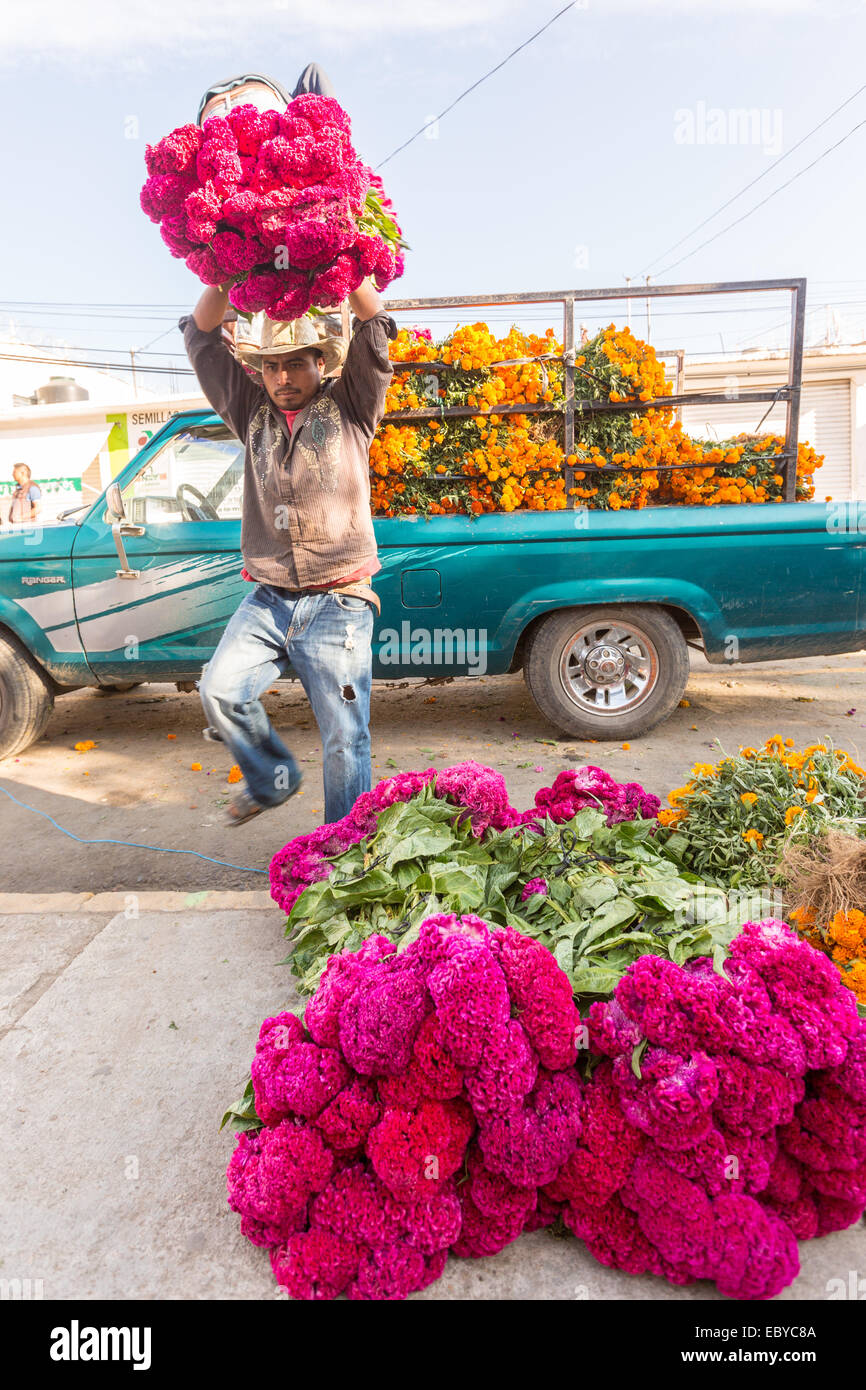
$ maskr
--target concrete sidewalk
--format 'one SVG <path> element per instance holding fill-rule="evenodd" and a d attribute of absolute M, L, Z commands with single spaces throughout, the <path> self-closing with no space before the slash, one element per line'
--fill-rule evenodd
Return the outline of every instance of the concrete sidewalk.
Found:
<path fill-rule="evenodd" d="M 42 1280 L 45 1299 L 252 1299 L 277 1297 L 267 1255 L 239 1236 L 238 1219 L 226 1206 L 224 1175 L 234 1138 L 217 1127 L 224 1109 L 243 1090 L 261 1018 L 298 1002 L 289 968 L 274 964 L 285 954 L 281 915 L 265 893 L 196 893 L 0 895 L 0 1069 L 4 1122 L 0 1144 L 3 1222 L 1 1278 Z M 717 1299 L 713 1287 L 672 1288 L 659 1280 L 626 1276 L 598 1265 L 576 1239 L 554 1239 L 543 1231 L 523 1238 L 490 1260 L 450 1260 L 442 1279 L 420 1296 L 426 1299 Z M 801 1246 L 802 1274 L 782 1299 L 827 1298 L 827 1282 L 866 1268 L 861 1226 Z"/>

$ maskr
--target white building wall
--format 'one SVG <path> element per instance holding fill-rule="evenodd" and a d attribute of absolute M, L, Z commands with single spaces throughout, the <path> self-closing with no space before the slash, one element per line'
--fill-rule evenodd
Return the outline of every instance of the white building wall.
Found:
<path fill-rule="evenodd" d="M 849 347 L 808 353 L 804 355 L 799 437 L 825 456 L 824 466 L 815 474 L 815 500 L 866 498 L 866 349 Z M 685 391 L 730 391 L 733 398 L 725 403 L 682 408 L 683 426 L 695 437 L 720 439 L 755 429 L 767 408 L 767 403 L 751 402 L 735 394 L 748 389 L 773 388 L 787 380 L 787 359 L 783 353 L 763 358 L 752 356 L 706 362 L 685 360 Z M 785 433 L 785 405 L 776 404 L 761 425 L 761 433 Z"/>

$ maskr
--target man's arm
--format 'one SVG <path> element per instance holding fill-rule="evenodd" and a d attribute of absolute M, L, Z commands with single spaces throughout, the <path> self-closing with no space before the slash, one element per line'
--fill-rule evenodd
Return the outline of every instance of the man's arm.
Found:
<path fill-rule="evenodd" d="M 229 426 L 242 442 L 245 438 L 250 419 L 261 403 L 262 390 L 238 362 L 223 339 L 222 326 L 228 303 L 229 284 L 204 288 L 190 318 L 181 321 L 185 346 L 203 393 L 211 406 Z"/>
<path fill-rule="evenodd" d="M 357 289 L 348 296 L 348 303 L 355 316 L 362 321 L 367 321 L 383 310 L 383 301 L 368 276 Z"/>
<path fill-rule="evenodd" d="M 349 298 L 349 304 L 356 318 L 343 370 L 332 388 L 333 397 L 371 438 L 383 415 L 387 390 L 393 371 L 389 358 L 388 339 L 397 337 L 397 325 L 384 308 L 381 297 L 367 278 Z"/>
<path fill-rule="evenodd" d="M 204 332 L 210 332 L 222 325 L 229 303 L 228 296 L 229 282 L 221 286 L 207 286 L 201 295 L 193 311 L 193 317 L 197 327 Z"/>

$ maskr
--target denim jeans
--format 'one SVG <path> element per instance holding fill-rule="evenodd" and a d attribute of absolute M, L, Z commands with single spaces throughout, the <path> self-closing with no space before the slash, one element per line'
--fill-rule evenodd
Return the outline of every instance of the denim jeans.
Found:
<path fill-rule="evenodd" d="M 275 807 L 293 794 L 302 778 L 300 768 L 271 725 L 259 696 L 290 667 L 301 681 L 317 721 L 322 741 L 324 776 L 324 822 L 339 820 L 371 785 L 369 718 L 371 682 L 373 611 L 370 603 L 356 596 L 329 593 L 294 595 L 273 586 L 260 584 L 245 597 L 228 624 L 211 661 L 206 665 L 198 688 L 211 729 L 225 743 L 243 773 L 249 796 L 262 806 Z"/>

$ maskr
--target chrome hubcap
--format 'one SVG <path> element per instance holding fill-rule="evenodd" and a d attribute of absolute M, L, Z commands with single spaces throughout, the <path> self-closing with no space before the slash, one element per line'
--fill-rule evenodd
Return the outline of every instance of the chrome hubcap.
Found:
<path fill-rule="evenodd" d="M 597 715 L 620 714 L 634 709 L 646 699 L 657 683 L 659 667 L 657 652 L 651 640 L 638 628 L 610 622 L 597 622 L 580 627 L 563 650 L 559 671 L 562 687 L 567 697 L 583 711 Z"/>
<path fill-rule="evenodd" d="M 626 672 L 627 666 L 626 660 L 621 650 L 617 646 L 600 645 L 590 649 L 586 654 L 584 660 L 584 669 L 589 679 L 599 686 L 621 682 Z"/>

